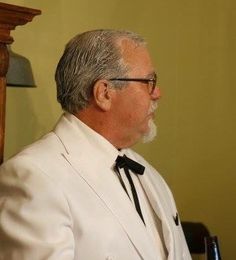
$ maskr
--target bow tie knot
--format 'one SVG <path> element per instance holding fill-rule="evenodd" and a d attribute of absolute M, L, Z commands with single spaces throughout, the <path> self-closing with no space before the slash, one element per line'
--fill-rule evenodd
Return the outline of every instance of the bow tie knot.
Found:
<path fill-rule="evenodd" d="M 118 168 L 127 168 L 134 172 L 134 173 L 138 174 L 143 175 L 145 168 L 144 166 L 133 160 L 129 158 L 125 155 L 121 156 L 118 156 L 116 160 L 116 164 Z"/>

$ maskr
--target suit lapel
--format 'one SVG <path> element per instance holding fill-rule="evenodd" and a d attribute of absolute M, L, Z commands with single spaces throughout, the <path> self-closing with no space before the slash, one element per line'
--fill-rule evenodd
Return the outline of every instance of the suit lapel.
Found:
<path fill-rule="evenodd" d="M 103 202 L 120 224 L 139 254 L 142 259 L 148 259 L 152 260 L 156 259 L 160 259 L 160 256 L 156 255 L 156 250 L 154 249 L 143 223 L 139 216 L 134 209 L 128 197 L 119 183 L 112 169 L 113 165 L 108 164 L 107 155 L 109 151 L 101 152 L 97 147 L 101 144 L 95 145 L 92 140 L 84 140 L 78 132 L 78 129 L 75 130 L 64 118 L 59 124 L 55 130 L 56 133 L 65 147 L 67 152 L 63 155 L 69 163 L 91 188 L 94 192 Z M 113 162 L 115 162 L 116 155 L 114 154 Z"/>

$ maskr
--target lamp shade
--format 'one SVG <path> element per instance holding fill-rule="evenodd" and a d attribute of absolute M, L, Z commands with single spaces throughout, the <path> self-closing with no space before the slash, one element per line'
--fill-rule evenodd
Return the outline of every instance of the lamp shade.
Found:
<path fill-rule="evenodd" d="M 36 87 L 32 71 L 31 65 L 28 59 L 23 56 L 13 52 L 8 45 L 9 57 L 9 66 L 8 71 L 6 77 L 7 82 L 7 86 L 24 87 Z"/>

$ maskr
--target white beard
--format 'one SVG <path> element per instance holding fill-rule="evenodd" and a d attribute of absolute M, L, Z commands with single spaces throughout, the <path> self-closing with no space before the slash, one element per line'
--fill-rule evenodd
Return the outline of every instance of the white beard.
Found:
<path fill-rule="evenodd" d="M 153 119 L 151 118 L 148 122 L 149 131 L 142 137 L 142 141 L 143 143 L 147 143 L 153 141 L 157 134 L 157 126 L 155 124 Z M 153 113 L 157 108 L 158 105 L 157 102 L 152 102 L 149 110 L 149 113 Z"/>
<path fill-rule="evenodd" d="M 150 119 L 148 123 L 149 129 L 149 131 L 142 137 L 142 141 L 143 143 L 147 143 L 153 141 L 157 134 L 157 127 L 154 122 L 153 119 Z"/>

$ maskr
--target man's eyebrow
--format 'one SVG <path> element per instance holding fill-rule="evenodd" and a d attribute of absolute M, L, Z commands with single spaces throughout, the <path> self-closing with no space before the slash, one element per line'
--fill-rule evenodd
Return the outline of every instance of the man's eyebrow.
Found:
<path fill-rule="evenodd" d="M 158 77 L 156 72 L 154 70 L 154 72 L 147 74 L 146 78 L 148 79 L 149 78 L 155 78 L 156 77 L 157 78 Z"/>

